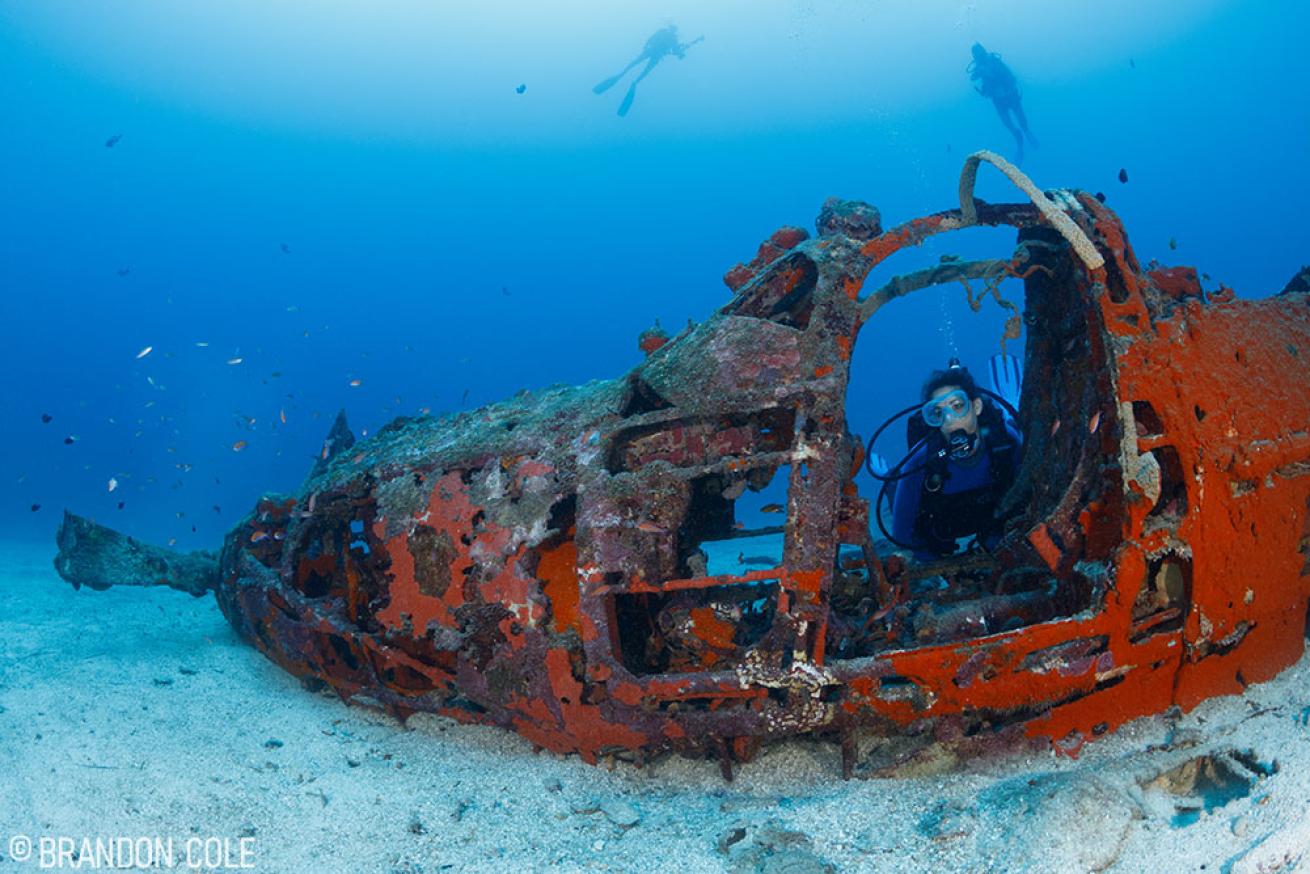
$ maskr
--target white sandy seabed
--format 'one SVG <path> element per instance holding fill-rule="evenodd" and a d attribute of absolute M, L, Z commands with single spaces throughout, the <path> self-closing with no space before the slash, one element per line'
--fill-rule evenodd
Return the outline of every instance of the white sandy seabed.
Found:
<path fill-rule="evenodd" d="M 1183 718 L 1144 718 L 1086 747 L 1077 761 L 1042 753 L 952 764 L 938 773 L 841 782 L 839 751 L 831 744 L 799 741 L 769 747 L 728 785 L 714 763 L 670 757 L 642 769 L 620 764 L 613 771 L 542 753 L 512 733 L 419 715 L 404 726 L 382 714 L 310 692 L 234 635 L 212 600 L 163 589 L 72 590 L 51 569 L 52 546 L 5 543 L 0 557 L 0 872 L 42 870 L 38 848 L 126 837 L 171 842 L 177 871 L 227 842 L 227 864 L 261 872 L 603 871 L 807 872 L 839 871 L 1276 872 L 1310 870 L 1310 658 L 1240 696 L 1208 701 Z M 92 870 L 96 858 L 70 853 L 56 860 L 62 870 Z M 37 849 L 25 863 L 9 855 L 13 836 L 29 837 Z M 167 859 L 138 851 L 117 859 L 166 865 Z M 1206 763 L 1160 777 L 1200 755 Z"/>

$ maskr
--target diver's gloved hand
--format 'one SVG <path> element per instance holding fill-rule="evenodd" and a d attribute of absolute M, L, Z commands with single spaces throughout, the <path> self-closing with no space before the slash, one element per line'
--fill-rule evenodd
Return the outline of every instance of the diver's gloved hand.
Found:
<path fill-rule="evenodd" d="M 870 468 L 876 475 L 885 477 L 890 470 L 890 466 L 886 458 L 878 453 L 873 453 L 870 457 L 869 462 Z"/>

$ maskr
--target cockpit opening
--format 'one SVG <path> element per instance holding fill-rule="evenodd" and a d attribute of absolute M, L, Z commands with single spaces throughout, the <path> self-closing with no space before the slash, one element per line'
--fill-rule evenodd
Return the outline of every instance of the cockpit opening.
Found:
<path fill-rule="evenodd" d="M 1053 567 L 1027 537 L 1066 491 L 1098 439 L 1099 411 L 1084 413 L 1084 423 L 1072 424 L 1095 394 L 1090 368 L 1061 366 L 1092 352 L 1076 343 L 1087 327 L 1079 322 L 1067 251 L 1023 230 L 1010 257 L 940 255 L 937 263 L 867 282 L 862 299 L 872 322 L 864 326 L 852 363 L 847 405 L 848 427 L 859 432 L 864 469 L 852 481 L 869 507 L 868 544 L 842 544 L 836 556 L 826 651 L 832 659 L 860 658 L 888 650 L 951 642 L 1000 633 L 1075 614 L 1093 605 L 1103 592 L 1093 562 Z M 924 338 L 924 325 L 935 325 L 938 337 Z M 1060 544 L 1075 553 L 1080 544 Z"/>

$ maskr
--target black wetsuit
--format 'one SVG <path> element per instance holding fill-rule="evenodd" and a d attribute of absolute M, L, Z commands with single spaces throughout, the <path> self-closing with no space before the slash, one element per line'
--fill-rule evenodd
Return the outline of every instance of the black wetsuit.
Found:
<path fill-rule="evenodd" d="M 1019 161 L 1023 160 L 1024 134 L 1036 146 L 1036 141 L 1028 127 L 1027 119 L 1022 106 L 1022 95 L 1017 82 L 1012 72 L 996 53 L 983 53 L 975 58 L 969 69 L 971 80 L 976 83 L 975 90 L 983 96 L 991 100 L 1002 122 L 1015 138 Z"/>

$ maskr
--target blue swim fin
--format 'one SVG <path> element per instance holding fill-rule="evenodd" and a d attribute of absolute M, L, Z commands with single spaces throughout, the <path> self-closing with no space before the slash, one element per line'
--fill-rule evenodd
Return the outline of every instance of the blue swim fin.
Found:
<path fill-rule="evenodd" d="M 1020 361 L 1014 356 L 1002 352 L 992 356 L 990 360 L 990 373 L 991 389 L 1013 407 L 1018 409 L 1022 387 L 1022 367 Z"/>
<path fill-rule="evenodd" d="M 636 90 L 636 82 L 634 82 L 626 93 L 624 98 L 619 107 L 616 113 L 621 117 L 626 116 L 634 101 Z"/>
<path fill-rule="evenodd" d="M 622 77 L 624 73 L 620 73 L 605 80 L 593 87 L 593 93 L 597 94 L 601 94 L 616 84 Z"/>

